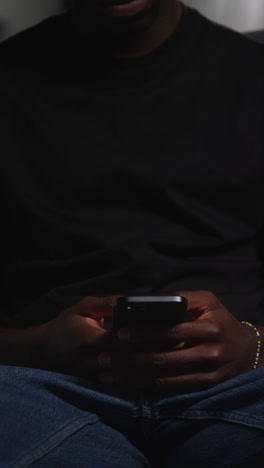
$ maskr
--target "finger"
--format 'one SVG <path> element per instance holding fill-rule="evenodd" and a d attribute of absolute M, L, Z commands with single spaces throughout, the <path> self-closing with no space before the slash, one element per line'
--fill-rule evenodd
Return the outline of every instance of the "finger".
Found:
<path fill-rule="evenodd" d="M 214 346 L 209 347 L 207 346 L 201 345 L 194 348 L 183 350 L 175 350 L 167 352 L 160 352 L 152 353 L 141 352 L 135 353 L 105 352 L 98 354 L 98 364 L 103 369 L 109 369 L 113 371 L 143 371 L 147 373 L 170 371 L 176 375 L 180 373 L 193 373 L 199 369 L 200 371 L 205 370 L 209 371 L 218 367 L 220 359 L 218 349 Z"/>
<path fill-rule="evenodd" d="M 120 341 L 130 343 L 136 343 L 143 346 L 163 345 L 168 347 L 175 346 L 180 343 L 190 341 L 215 341 L 219 335 L 219 331 L 216 323 L 204 320 L 204 321 L 198 321 L 182 323 L 172 326 L 131 326 L 131 327 L 119 330 L 117 337 Z"/>
<path fill-rule="evenodd" d="M 114 309 L 116 305 L 117 299 L 123 296 L 117 295 L 104 297 L 103 298 L 91 296 L 86 296 L 83 298 L 76 304 L 67 309 L 66 313 L 78 313 L 83 316 L 90 317 L 99 320 L 106 317 L 112 317 L 113 315 Z"/>
<path fill-rule="evenodd" d="M 98 372 L 100 368 L 100 366 L 98 362 L 98 352 L 90 352 L 88 353 L 83 350 L 79 353 L 78 363 L 77 367 L 81 370 L 85 372 L 88 377 L 90 371 L 94 372 Z"/>
<path fill-rule="evenodd" d="M 98 349 L 102 351 L 107 350 L 113 350 L 120 349 L 120 343 L 115 335 L 98 325 L 97 321 L 97 327 L 94 323 L 94 319 L 87 318 L 82 320 L 84 320 L 81 327 L 78 332 L 79 338 L 79 346 L 87 349 L 85 351 L 90 351 L 93 349 L 97 350 Z"/>
<path fill-rule="evenodd" d="M 64 368 L 60 365 L 60 371 L 63 372 L 81 377 L 97 378 L 98 370 L 99 372 L 99 367 L 97 359 L 97 353 L 91 353 L 83 352 L 82 350 L 78 350 L 78 352 L 72 354 L 70 359 L 66 362 Z"/>
<path fill-rule="evenodd" d="M 173 294 L 177 295 L 182 296 L 186 298 L 188 303 L 188 310 L 193 314 L 195 318 L 199 318 L 200 316 L 218 309 L 224 307 L 224 306 L 219 300 L 212 292 L 208 291 L 178 291 Z"/>
<path fill-rule="evenodd" d="M 184 375 L 172 376 L 156 376 L 140 373 L 122 373 L 104 372 L 99 374 L 99 379 L 103 384 L 116 385 L 133 389 L 157 392 L 166 392 L 174 394 L 189 393 L 204 390 L 210 388 L 219 383 L 220 380 L 219 375 L 214 372 L 204 372 Z"/>
<path fill-rule="evenodd" d="M 216 322 L 208 320 L 208 321 L 205 320 L 201 321 L 196 321 L 183 323 L 178 325 L 174 327 L 168 331 L 169 335 L 174 336 L 177 340 L 185 342 L 185 347 L 189 345 L 193 345 L 194 343 L 203 342 L 207 343 L 212 342 L 218 342 L 220 339 L 220 332 L 218 324 Z"/>

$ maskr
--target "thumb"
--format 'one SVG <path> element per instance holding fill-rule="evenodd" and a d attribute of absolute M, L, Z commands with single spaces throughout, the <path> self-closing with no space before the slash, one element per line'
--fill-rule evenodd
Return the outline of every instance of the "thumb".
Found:
<path fill-rule="evenodd" d="M 219 300 L 212 292 L 208 291 L 178 291 L 173 294 L 182 296 L 186 298 L 188 305 L 187 310 L 191 312 L 195 319 L 199 319 L 203 318 L 203 319 L 207 317 L 207 315 L 211 315 L 211 312 L 224 307 L 224 306 Z"/>
<path fill-rule="evenodd" d="M 111 296 L 103 297 L 86 296 L 83 298 L 76 304 L 67 309 L 67 313 L 72 314 L 76 314 L 76 313 L 85 317 L 88 317 L 98 321 L 106 317 L 111 317 L 113 316 L 115 305 L 116 307 L 117 299 L 122 295 L 115 295 Z"/>

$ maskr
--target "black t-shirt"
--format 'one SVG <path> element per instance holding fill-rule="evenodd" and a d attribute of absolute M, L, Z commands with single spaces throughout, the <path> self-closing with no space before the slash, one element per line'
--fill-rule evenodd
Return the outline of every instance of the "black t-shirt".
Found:
<path fill-rule="evenodd" d="M 211 22 L 194 10 L 185 7 L 183 20 L 173 35 L 155 51 L 141 58 L 129 59 L 114 59 L 106 56 L 91 43 L 85 45 L 71 26 L 67 14 L 53 17 L 5 42 L 0 47 L 0 113 L 2 228 L 1 265 L 2 269 L 1 324 L 27 326 L 47 321 L 84 295 L 104 296 L 114 294 L 167 294 L 180 290 L 212 290 L 236 317 L 264 325 L 263 237 L 264 105 L 264 46 Z"/>

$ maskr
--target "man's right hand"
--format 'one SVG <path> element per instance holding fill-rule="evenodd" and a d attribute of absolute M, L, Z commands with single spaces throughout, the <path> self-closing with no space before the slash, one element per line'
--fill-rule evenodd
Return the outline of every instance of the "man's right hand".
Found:
<path fill-rule="evenodd" d="M 103 328 L 104 317 L 112 317 L 117 296 L 102 298 L 88 296 L 64 311 L 51 321 L 38 326 L 23 330 L 1 329 L 2 347 L 0 364 L 19 365 L 82 376 L 88 376 L 97 375 L 99 367 L 97 361 L 98 354 L 109 351 L 120 350 L 120 343 L 112 333 Z M 15 347 L 18 352 L 13 352 Z"/>

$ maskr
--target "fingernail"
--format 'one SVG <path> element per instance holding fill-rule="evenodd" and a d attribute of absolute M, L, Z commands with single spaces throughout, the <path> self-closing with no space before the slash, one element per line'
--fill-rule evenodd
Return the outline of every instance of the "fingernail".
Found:
<path fill-rule="evenodd" d="M 121 329 L 119 330 L 117 335 L 119 340 L 122 341 L 129 341 L 131 337 L 130 334 L 130 333 L 128 329 Z"/>
<path fill-rule="evenodd" d="M 101 353 L 98 357 L 98 361 L 99 365 L 103 366 L 107 366 L 112 364 L 112 360 L 110 354 L 105 352 L 103 353 Z"/>
<path fill-rule="evenodd" d="M 104 373 L 99 375 L 99 380 L 103 383 L 107 384 L 111 384 L 114 383 L 114 377 L 112 373 Z"/>

